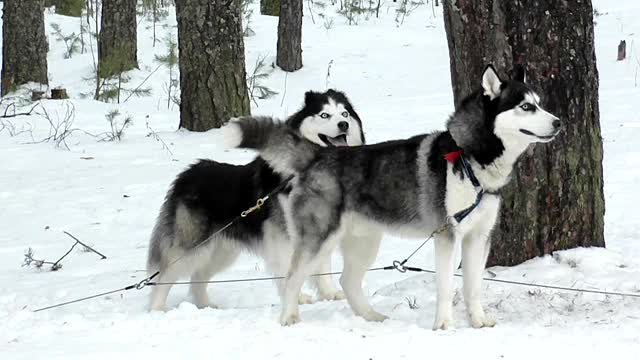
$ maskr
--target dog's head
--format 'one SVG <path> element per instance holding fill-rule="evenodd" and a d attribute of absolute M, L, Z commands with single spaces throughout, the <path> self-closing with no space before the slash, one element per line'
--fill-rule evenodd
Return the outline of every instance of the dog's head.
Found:
<path fill-rule="evenodd" d="M 305 95 L 305 103 L 302 109 L 290 117 L 287 121 L 288 125 L 307 139 L 322 146 L 356 146 L 361 145 L 365 142 L 361 119 L 344 93 L 331 89 L 323 93 L 308 91 Z"/>
<path fill-rule="evenodd" d="M 522 67 L 516 68 L 515 77 L 511 80 L 502 81 L 493 66 L 488 65 L 485 69 L 480 80 L 481 89 L 463 100 L 456 112 L 449 121 L 448 126 L 452 136 L 459 146 L 470 152 L 482 163 L 489 163 L 503 152 L 506 148 L 524 150 L 529 144 L 537 142 L 549 142 L 561 131 L 562 123 L 559 118 L 543 109 L 540 103 L 540 97 L 525 81 L 525 73 Z"/>
<path fill-rule="evenodd" d="M 501 81 L 494 68 L 489 64 L 483 73 L 482 80 L 483 95 L 489 98 L 492 107 L 496 109 L 494 128 L 494 133 L 501 139 L 527 143 L 551 141 L 560 131 L 562 124 L 559 118 L 543 109 L 540 104 L 540 98 L 531 87 L 525 83 L 525 73 L 522 67 L 517 68 L 515 78 L 510 81 Z"/>

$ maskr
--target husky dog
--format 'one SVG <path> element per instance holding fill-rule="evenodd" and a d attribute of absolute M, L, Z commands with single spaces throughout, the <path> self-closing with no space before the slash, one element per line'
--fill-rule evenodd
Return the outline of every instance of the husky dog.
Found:
<path fill-rule="evenodd" d="M 561 121 L 540 106 L 539 97 L 524 81 L 524 70 L 517 71 L 514 80 L 502 81 L 490 64 L 484 71 L 477 91 L 464 99 L 447 124 L 447 131 L 415 136 L 409 139 L 351 148 L 323 148 L 304 140 L 286 126 L 268 119 L 245 118 L 231 123 L 226 129 L 237 147 L 255 149 L 278 172 L 284 175 L 295 174 L 287 201 L 284 205 L 289 234 L 295 243 L 294 258 L 286 277 L 285 294 L 280 321 L 282 325 L 290 325 L 299 321 L 297 297 L 304 280 L 335 247 L 340 244 L 344 259 L 344 272 L 339 280 L 352 310 L 367 320 L 381 321 L 388 318 L 371 308 L 362 290 L 363 275 L 376 257 L 380 238 L 344 237 L 345 224 L 366 222 L 372 228 L 424 238 L 447 221 L 453 225 L 435 236 L 435 249 L 437 277 L 437 309 L 433 329 L 447 329 L 452 323 L 452 305 L 455 243 L 461 240 L 465 301 L 471 325 L 476 328 L 495 325 L 495 321 L 486 316 L 481 303 L 481 280 L 489 250 L 489 236 L 496 221 L 501 200 L 498 192 L 508 181 L 517 159 L 531 143 L 551 141 L 560 131 Z M 470 209 L 469 215 L 461 219 L 456 214 Z"/>
<path fill-rule="evenodd" d="M 232 264 L 243 248 L 263 256 L 269 269 L 276 275 L 284 275 L 291 261 L 292 245 L 286 234 L 285 220 L 277 199 L 270 200 L 259 210 L 240 220 L 213 238 L 211 236 L 243 211 L 255 205 L 257 199 L 263 197 L 277 187 L 285 179 L 273 171 L 265 161 L 259 157 L 248 164 L 239 166 L 207 160 L 200 160 L 178 175 L 167 194 L 151 236 L 148 254 L 147 268 L 150 274 L 160 271 L 157 282 L 173 282 L 184 276 L 190 276 L 192 281 L 199 282 L 191 285 L 191 292 L 197 307 L 212 306 L 208 298 L 206 281 Z M 286 125 L 289 130 L 301 137 L 321 146 L 347 146 L 362 145 L 365 139 L 360 118 L 347 98 L 341 91 L 329 90 L 324 93 L 306 92 L 304 106 L 287 120 Z M 334 287 L 328 276 L 314 278 L 321 299 L 341 299 L 345 295 Z M 152 288 L 150 303 L 150 310 L 161 310 L 165 308 L 170 285 L 163 285 Z M 317 268 L 319 272 L 330 272 L 330 255 L 321 260 Z M 310 302 L 311 297 L 301 296 L 300 302 Z M 277 281 L 281 289 L 283 281 Z"/>

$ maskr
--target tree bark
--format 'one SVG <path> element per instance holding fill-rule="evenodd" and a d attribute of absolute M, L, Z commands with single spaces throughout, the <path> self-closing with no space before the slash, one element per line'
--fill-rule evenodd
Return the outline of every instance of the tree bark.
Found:
<path fill-rule="evenodd" d="M 181 93 L 180 112 L 180 127 L 195 131 L 204 131 L 221 126 L 231 118 L 250 114 L 250 106 L 246 80 L 245 58 L 239 1 L 217 0 L 193 0 L 188 2 L 184 1 L 176 1 L 176 8 L 178 28 L 180 82 Z"/>
<path fill-rule="evenodd" d="M 133 69 L 138 67 L 137 58 L 137 33 L 136 10 L 136 0 L 107 0 L 102 2 L 101 31 L 100 29 L 98 52 L 100 77 L 104 78 Z"/>
<path fill-rule="evenodd" d="M 302 0 L 281 0 L 280 14 L 278 26 L 277 55 L 276 64 L 284 71 L 292 72 L 302 68 L 302 48 L 301 44 L 302 38 L 302 27 L 303 5 Z"/>
<path fill-rule="evenodd" d="M 553 142 L 533 147 L 520 160 L 514 172 L 512 181 L 503 191 L 503 203 L 499 222 L 493 234 L 492 253 L 488 261 L 489 265 L 514 265 L 536 256 L 579 246 L 604 246 L 604 208 L 602 159 L 603 155 L 599 118 L 598 95 L 598 76 L 594 47 L 593 12 L 590 0 L 523 0 L 516 2 L 505 0 L 443 0 L 445 27 L 449 44 L 451 75 L 455 103 L 478 87 L 483 67 L 488 63 L 493 63 L 503 77 L 511 75 L 515 64 L 524 65 L 527 70 L 527 81 L 538 91 L 547 110 L 564 120 L 566 127 Z"/>
<path fill-rule="evenodd" d="M 279 16 L 280 14 L 280 1 L 282 0 L 260 0 L 260 11 L 262 15 Z"/>
<path fill-rule="evenodd" d="M 3 18 L 2 67 L 0 78 L 0 95 L 4 95 L 13 90 L 18 86 L 32 82 L 48 85 L 47 59 L 48 45 L 46 38 L 44 24 L 44 4 L 42 0 L 4 0 Z"/>

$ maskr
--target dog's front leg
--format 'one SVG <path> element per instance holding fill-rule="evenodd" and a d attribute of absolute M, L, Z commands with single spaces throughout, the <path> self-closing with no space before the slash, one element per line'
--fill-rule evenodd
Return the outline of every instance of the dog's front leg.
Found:
<path fill-rule="evenodd" d="M 463 290 L 465 302 L 471 326 L 475 328 L 490 327 L 495 326 L 495 321 L 486 315 L 481 304 L 482 292 L 482 279 L 490 245 L 487 232 L 478 234 L 470 233 L 464 239 L 462 245 L 462 261 L 464 280 Z"/>
<path fill-rule="evenodd" d="M 362 228 L 357 232 L 351 232 L 343 238 L 341 244 L 344 263 L 343 272 L 340 282 L 350 306 L 356 315 L 363 317 L 366 321 L 385 321 L 388 317 L 378 312 L 373 309 L 363 291 L 362 286 L 363 278 L 368 269 L 375 260 L 377 255 L 382 237 L 382 233 L 374 229 L 367 231 Z"/>
<path fill-rule="evenodd" d="M 435 254 L 436 274 L 437 296 L 437 307 L 433 330 L 446 330 L 452 324 L 453 280 L 454 269 L 455 263 L 454 248 L 456 241 L 450 231 L 446 231 L 435 236 Z"/>
<path fill-rule="evenodd" d="M 496 222 L 500 203 L 500 198 L 492 195 L 485 195 L 483 202 L 479 208 L 475 210 L 479 216 L 476 218 L 483 221 L 478 221 L 465 235 L 462 245 L 462 260 L 464 280 L 463 290 L 465 302 L 470 322 L 474 328 L 491 327 L 495 325 L 495 320 L 487 316 L 484 311 L 481 303 L 482 293 L 482 279 L 490 247 L 490 234 Z"/>

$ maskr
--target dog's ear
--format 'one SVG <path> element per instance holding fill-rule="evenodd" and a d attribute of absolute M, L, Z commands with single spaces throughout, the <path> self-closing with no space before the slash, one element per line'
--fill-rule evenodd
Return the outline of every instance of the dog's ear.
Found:
<path fill-rule="evenodd" d="M 484 91 L 484 95 L 489 96 L 492 100 L 500 95 L 502 82 L 499 77 L 493 65 L 490 64 L 485 67 L 482 77 L 482 86 Z"/>
<path fill-rule="evenodd" d="M 321 94 L 314 91 L 307 91 L 305 94 L 305 105 L 310 105 L 314 103 L 318 98 Z"/>
<path fill-rule="evenodd" d="M 520 64 L 517 64 L 515 68 L 514 80 L 521 82 L 526 82 L 526 74 L 524 66 Z"/>

